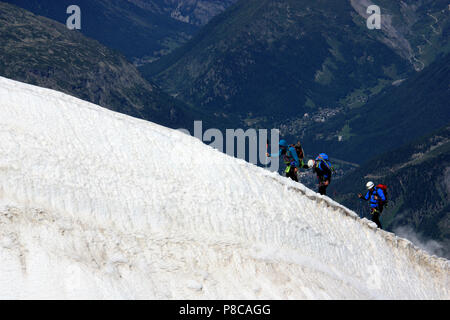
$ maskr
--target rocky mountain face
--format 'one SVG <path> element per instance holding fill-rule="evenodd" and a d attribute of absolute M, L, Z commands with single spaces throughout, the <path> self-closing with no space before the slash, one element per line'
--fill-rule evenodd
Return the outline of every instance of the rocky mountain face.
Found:
<path fill-rule="evenodd" d="M 133 116 L 153 121 L 173 127 L 192 121 L 184 104 L 170 97 L 153 85 L 144 80 L 134 66 L 127 62 L 123 56 L 103 46 L 96 41 L 84 37 L 80 32 L 67 30 L 66 26 L 46 18 L 37 16 L 16 6 L 0 2 L 0 38 L 2 42 L 0 49 L 0 75 L 12 79 L 64 92 L 107 108 Z"/>
<path fill-rule="evenodd" d="M 360 215 L 369 217 L 367 204 L 360 201 L 355 195 L 359 192 L 363 192 L 365 184 L 368 180 L 388 185 L 388 193 L 390 201 L 382 216 L 382 223 L 386 229 L 397 233 L 408 232 L 424 242 L 428 243 L 432 240 L 435 253 L 442 256 L 450 257 L 450 124 L 434 133 L 421 138 L 400 148 L 379 156 L 333 183 L 329 190 L 336 195 L 336 200 L 360 213 Z"/>
<path fill-rule="evenodd" d="M 130 2 L 144 9 L 170 16 L 172 18 L 180 21 L 198 26 L 202 26 L 209 22 L 213 17 L 224 11 L 228 7 L 238 0 L 127 0 Z"/>
<path fill-rule="evenodd" d="M 207 25 L 186 45 L 155 63 L 141 68 L 141 72 L 171 94 L 185 101 L 200 106 L 219 117 L 233 117 L 241 126 L 282 126 L 289 122 L 301 119 L 307 114 L 314 117 L 326 110 L 331 114 L 342 113 L 365 104 L 383 89 L 401 81 L 433 61 L 444 52 L 448 51 L 448 7 L 439 1 L 423 1 L 414 5 L 411 0 L 393 5 L 380 1 L 383 30 L 369 30 L 366 25 L 366 15 L 361 11 L 367 3 L 361 1 L 251 0 L 238 2 L 223 14 L 215 18 Z"/>
<path fill-rule="evenodd" d="M 449 39 L 448 34 L 450 25 L 448 1 L 438 0 L 411 0 L 397 1 L 381 0 L 376 3 L 382 8 L 381 13 L 381 33 L 377 33 L 377 38 L 382 42 L 394 49 L 398 54 L 409 61 L 417 71 L 421 70 L 432 62 L 436 56 L 449 50 Z M 351 4 L 357 13 L 366 20 L 369 15 L 366 10 L 373 2 L 366 0 L 350 0 Z"/>

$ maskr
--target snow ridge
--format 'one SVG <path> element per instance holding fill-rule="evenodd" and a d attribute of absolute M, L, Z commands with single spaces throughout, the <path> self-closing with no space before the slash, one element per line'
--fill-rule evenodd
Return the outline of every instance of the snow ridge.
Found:
<path fill-rule="evenodd" d="M 429 255 L 406 240 L 376 229 L 372 223 L 337 203 L 283 177 L 221 153 L 180 132 L 113 112 L 58 92 L 0 78 L 0 242 L 0 298 L 227 299 L 392 299 L 448 299 L 449 261 Z"/>

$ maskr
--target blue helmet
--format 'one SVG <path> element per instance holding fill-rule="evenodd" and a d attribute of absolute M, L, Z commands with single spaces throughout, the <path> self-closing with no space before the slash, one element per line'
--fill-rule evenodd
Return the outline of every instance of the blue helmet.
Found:
<path fill-rule="evenodd" d="M 324 153 L 320 153 L 318 157 L 317 156 L 316 160 L 323 160 L 328 161 L 329 159 L 328 155 Z"/>
<path fill-rule="evenodd" d="M 280 140 L 279 143 L 280 146 L 283 147 L 288 147 L 288 142 L 287 144 L 286 140 Z"/>

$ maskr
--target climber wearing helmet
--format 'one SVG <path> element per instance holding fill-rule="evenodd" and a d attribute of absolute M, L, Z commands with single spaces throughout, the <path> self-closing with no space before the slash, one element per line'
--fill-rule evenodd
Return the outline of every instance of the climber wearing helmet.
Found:
<path fill-rule="evenodd" d="M 369 202 L 371 212 L 372 216 L 372 221 L 376 223 L 379 228 L 382 229 L 382 226 L 380 222 L 379 218 L 383 210 L 383 205 L 386 201 L 386 197 L 382 189 L 375 186 L 375 185 L 372 181 L 368 181 L 365 188 L 369 189 L 364 197 L 360 192 L 358 195 L 359 198 Z"/>
<path fill-rule="evenodd" d="M 328 154 L 322 153 L 314 160 L 308 160 L 308 167 L 313 169 L 317 176 L 319 182 L 319 186 L 318 191 L 321 195 L 326 195 L 326 190 L 329 185 L 331 181 L 332 172 L 333 168 L 329 162 Z"/>
<path fill-rule="evenodd" d="M 285 174 L 286 172 L 286 177 L 290 178 L 295 181 L 298 182 L 297 172 L 300 167 L 300 161 L 298 157 L 297 152 L 294 146 L 290 146 L 285 140 L 279 140 L 279 146 L 280 148 L 278 153 L 272 154 L 266 153 L 266 156 L 271 157 L 278 157 L 283 156 L 283 160 L 286 165 Z"/>

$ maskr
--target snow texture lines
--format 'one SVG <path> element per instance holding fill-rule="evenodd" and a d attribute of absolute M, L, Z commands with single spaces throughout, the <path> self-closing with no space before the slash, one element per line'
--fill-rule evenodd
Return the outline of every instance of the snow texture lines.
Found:
<path fill-rule="evenodd" d="M 0 78 L 0 273 L 0 298 L 243 299 L 361 299 L 384 298 L 411 299 L 449 299 L 449 261 L 429 255 L 396 235 L 374 229 L 371 223 L 333 201 L 276 174 L 224 154 L 183 133 L 107 110 L 61 93 Z"/>

